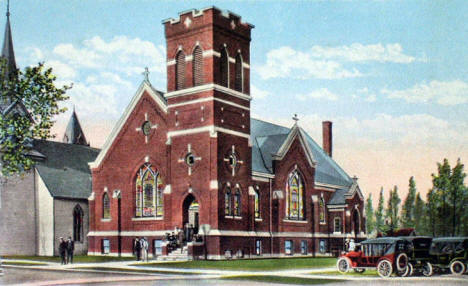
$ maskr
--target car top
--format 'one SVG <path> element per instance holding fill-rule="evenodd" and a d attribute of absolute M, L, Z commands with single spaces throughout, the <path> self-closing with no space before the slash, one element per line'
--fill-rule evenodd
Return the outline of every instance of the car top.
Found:
<path fill-rule="evenodd" d="M 468 237 L 438 237 L 433 239 L 433 242 L 459 242 L 463 241 L 468 240 Z"/>
<path fill-rule="evenodd" d="M 405 240 L 400 237 L 381 237 L 379 238 L 368 239 L 366 240 L 361 242 L 361 244 L 375 244 L 382 243 L 380 244 L 386 243 L 386 244 L 390 243 L 394 243 L 398 241 L 402 241 Z"/>

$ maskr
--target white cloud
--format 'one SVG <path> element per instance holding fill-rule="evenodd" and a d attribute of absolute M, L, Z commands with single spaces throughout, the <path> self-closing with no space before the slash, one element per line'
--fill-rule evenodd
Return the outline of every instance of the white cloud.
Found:
<path fill-rule="evenodd" d="M 377 100 L 377 96 L 375 94 L 371 93 L 367 87 L 363 87 L 365 88 L 358 89 L 357 92 L 360 95 L 354 95 L 351 97 L 356 98 L 364 98 L 364 101 L 369 102 L 374 102 Z"/>
<path fill-rule="evenodd" d="M 311 54 L 313 57 L 327 59 L 340 59 L 352 62 L 367 62 L 371 61 L 401 63 L 410 63 L 416 60 L 414 57 L 403 54 L 403 49 L 399 43 L 383 45 L 381 44 L 364 45 L 360 43 L 354 43 L 348 46 L 329 47 L 319 46 L 313 46 L 311 50 Z"/>
<path fill-rule="evenodd" d="M 403 90 L 394 90 L 382 89 L 381 92 L 391 98 L 402 99 L 409 103 L 425 103 L 434 102 L 438 104 L 447 106 L 452 105 L 463 104 L 468 102 L 468 84 L 462 80 L 446 81 L 446 82 L 434 80 L 428 84 L 424 83 L 418 84 L 410 88 Z"/>
<path fill-rule="evenodd" d="M 250 89 L 251 96 L 255 99 L 263 99 L 270 95 L 270 93 L 268 91 L 259 89 L 255 85 L 251 84 Z"/>
<path fill-rule="evenodd" d="M 345 69 L 341 64 L 335 61 L 316 60 L 309 54 L 295 50 L 290 47 L 282 47 L 277 49 L 269 51 L 267 54 L 267 60 L 266 64 L 257 68 L 257 71 L 263 79 L 292 77 L 302 79 L 312 78 L 325 79 L 338 79 L 343 78 L 358 77 L 363 75 L 356 69 L 350 70 Z"/>
<path fill-rule="evenodd" d="M 322 88 L 315 90 L 308 93 L 309 94 L 301 95 L 297 95 L 296 97 L 300 100 L 304 101 L 310 98 L 313 99 L 322 99 L 327 100 L 334 101 L 338 100 L 339 96 L 332 92 L 326 88 Z"/>
<path fill-rule="evenodd" d="M 57 60 L 52 60 L 45 62 L 45 67 L 51 67 L 52 69 L 52 73 L 57 76 L 60 80 L 73 80 L 76 76 L 77 75 L 76 70 L 69 65 Z"/>

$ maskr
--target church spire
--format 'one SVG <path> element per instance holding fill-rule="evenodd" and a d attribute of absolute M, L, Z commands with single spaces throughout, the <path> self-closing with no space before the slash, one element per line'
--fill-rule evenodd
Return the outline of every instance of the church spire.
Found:
<path fill-rule="evenodd" d="M 75 107 L 73 110 L 72 115 L 66 129 L 62 142 L 72 144 L 86 145 L 89 146 L 89 144 L 86 140 L 85 136 L 78 119 L 75 111 Z"/>
<path fill-rule="evenodd" d="M 12 36 L 10 22 L 9 0 L 7 2 L 7 14 L 6 12 L 7 19 L 5 29 L 4 39 L 2 53 L 2 57 L 6 58 L 7 62 L 7 69 L 9 73 L 16 70 L 17 69 L 14 52 Z"/>

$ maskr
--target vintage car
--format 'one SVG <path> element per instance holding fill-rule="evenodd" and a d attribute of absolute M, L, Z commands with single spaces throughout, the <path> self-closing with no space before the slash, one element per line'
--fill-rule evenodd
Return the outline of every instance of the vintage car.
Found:
<path fill-rule="evenodd" d="M 380 238 L 370 239 L 361 242 L 361 251 L 352 251 L 340 256 L 337 262 L 338 272 L 345 273 L 352 269 L 356 272 L 361 273 L 370 268 L 375 269 L 376 267 L 378 274 L 382 277 L 388 277 L 394 273 L 400 276 L 406 276 L 409 272 L 407 251 L 409 243 L 407 240 L 397 237 L 384 237 Z"/>
<path fill-rule="evenodd" d="M 434 238 L 432 241 L 431 247 L 429 252 L 432 266 L 437 270 L 441 271 L 449 269 L 451 273 L 457 275 L 461 275 L 465 272 L 467 268 L 468 258 L 468 237 L 445 237 L 441 238 Z"/>
<path fill-rule="evenodd" d="M 408 242 L 406 246 L 405 252 L 408 257 L 408 264 L 409 272 L 402 276 L 411 276 L 415 272 L 421 273 L 425 276 L 432 276 L 432 271 L 431 258 L 429 252 L 431 247 L 432 239 L 431 237 L 417 236 L 410 236 L 406 237 L 400 237 Z"/>

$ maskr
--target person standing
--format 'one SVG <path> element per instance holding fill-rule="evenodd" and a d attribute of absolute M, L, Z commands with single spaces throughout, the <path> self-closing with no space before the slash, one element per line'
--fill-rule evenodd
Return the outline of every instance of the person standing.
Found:
<path fill-rule="evenodd" d="M 62 236 L 61 238 L 60 236 L 59 241 L 59 254 L 61 258 L 61 265 L 65 265 L 66 263 L 66 246 L 67 246 L 65 241 Z"/>
<path fill-rule="evenodd" d="M 73 264 L 74 246 L 74 242 L 70 236 L 69 237 L 67 243 L 67 263 L 69 263 Z"/>
<path fill-rule="evenodd" d="M 138 262 L 139 261 L 140 261 L 141 248 L 141 244 L 140 243 L 139 238 L 135 238 L 134 247 L 135 254 Z"/>
<path fill-rule="evenodd" d="M 142 250 L 143 254 L 142 256 L 142 260 L 146 262 L 148 261 L 148 250 L 149 246 L 148 242 L 146 238 L 143 238 L 141 239 L 142 243 Z"/>

